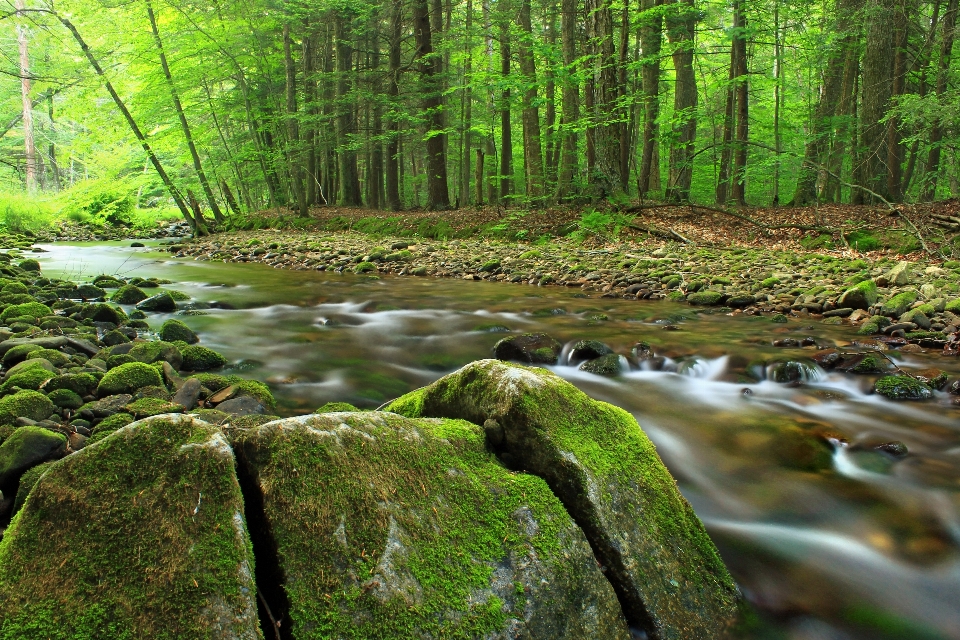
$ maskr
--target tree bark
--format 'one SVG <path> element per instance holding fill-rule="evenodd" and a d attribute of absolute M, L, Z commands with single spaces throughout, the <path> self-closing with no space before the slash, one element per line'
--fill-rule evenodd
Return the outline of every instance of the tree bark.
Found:
<path fill-rule="evenodd" d="M 427 209 L 432 210 L 444 210 L 450 208 L 446 161 L 446 151 L 441 78 L 442 56 L 435 54 L 432 45 L 430 14 L 426 0 L 413 0 L 413 22 L 416 45 L 416 58 L 418 63 L 423 94 L 422 105 L 426 122 Z"/>
<path fill-rule="evenodd" d="M 502 92 L 501 101 L 501 133 L 500 198 L 505 201 L 513 192 L 513 150 L 511 116 L 511 92 L 508 85 Z M 500 0 L 501 8 L 501 39 L 500 43 L 501 63 L 501 75 L 505 83 L 509 79 L 511 67 L 511 49 L 509 21 L 507 17 L 509 10 L 509 0 Z"/>
<path fill-rule="evenodd" d="M 939 102 L 947 89 L 949 76 L 950 63 L 955 36 L 956 22 L 958 10 L 958 0 L 950 0 L 942 22 L 941 43 L 935 93 Z M 935 200 L 941 159 L 941 145 L 943 138 L 943 127 L 940 120 L 935 119 L 930 132 L 930 149 L 927 162 L 925 182 L 920 198 L 924 201 L 930 201 Z"/>
<path fill-rule="evenodd" d="M 640 36 L 643 59 L 641 73 L 643 98 L 644 120 L 639 185 L 640 196 L 645 197 L 651 188 L 651 175 L 655 170 L 659 176 L 659 168 L 653 164 L 654 153 L 657 142 L 656 129 L 659 112 L 660 56 L 662 44 L 663 19 L 659 9 L 663 0 L 642 0 L 641 8 L 644 13 L 641 19 Z"/>
<path fill-rule="evenodd" d="M 304 110 L 307 115 L 303 138 L 305 146 L 304 153 L 306 157 L 305 194 L 307 207 L 318 204 L 317 189 L 318 182 L 316 132 L 316 111 L 317 85 L 315 77 L 315 34 L 309 30 L 309 23 L 307 23 L 308 32 L 304 36 L 302 44 L 302 62 L 304 89 Z"/>
<path fill-rule="evenodd" d="M 668 39 L 674 45 L 673 60 L 676 71 L 676 85 L 674 95 L 675 124 L 673 134 L 674 140 L 670 152 L 669 183 L 665 194 L 667 199 L 674 202 L 685 202 L 689 200 L 696 135 L 698 95 L 693 64 L 694 58 L 695 30 L 698 14 L 693 0 L 676 0 L 666 16 Z"/>
<path fill-rule="evenodd" d="M 577 171 L 578 163 L 576 126 L 579 119 L 579 89 L 572 76 L 576 71 L 577 49 L 577 0 L 561 0 L 561 44 L 564 69 L 562 80 L 562 96 L 560 138 L 561 155 L 556 197 L 558 201 L 564 201 L 573 194 L 573 178 Z"/>
<path fill-rule="evenodd" d="M 892 91 L 894 31 L 891 27 L 894 20 L 893 0 L 867 0 L 865 17 L 866 41 L 863 59 L 861 126 L 861 146 L 864 156 L 861 162 L 864 173 L 864 185 L 889 200 L 891 195 L 888 188 L 886 160 L 888 156 L 888 148 L 885 126 L 881 121 L 886 114 Z M 864 196 L 869 201 L 873 201 L 873 196 Z"/>
<path fill-rule="evenodd" d="M 34 194 L 37 190 L 37 157 L 34 136 L 33 117 L 32 119 L 31 80 L 28 46 L 28 36 L 26 28 L 23 24 L 18 22 L 16 29 L 19 55 L 23 129 L 25 158 L 25 181 L 28 194 Z M 15 8 L 20 18 L 20 12 L 25 10 L 24 0 L 16 0 Z"/>
<path fill-rule="evenodd" d="M 624 186 L 621 180 L 620 154 L 621 132 L 622 125 L 618 107 L 618 66 L 614 44 L 613 21 L 610 0 L 587 0 L 588 20 L 588 29 L 593 57 L 591 64 L 593 75 L 593 107 L 590 120 L 594 123 L 595 166 L 590 178 L 597 190 L 596 196 L 603 198 L 623 192 Z"/>
<path fill-rule="evenodd" d="M 355 108 L 350 93 L 350 78 L 353 71 L 353 49 L 347 27 L 346 18 L 342 11 L 336 11 L 334 19 L 335 26 L 337 81 L 337 96 L 338 108 L 337 125 L 340 195 L 340 203 L 345 206 L 362 206 L 357 153 L 352 147 L 357 128 Z"/>
<path fill-rule="evenodd" d="M 399 185 L 400 165 L 402 161 L 399 148 L 400 138 L 400 122 L 396 115 L 391 115 L 389 125 L 390 135 L 387 142 L 385 163 L 386 199 L 387 207 L 393 211 L 400 211 L 402 207 Z M 391 113 L 395 114 L 399 109 L 399 84 L 401 61 L 402 13 L 403 0 L 393 0 L 390 27 L 388 93 L 391 106 Z"/>
<path fill-rule="evenodd" d="M 472 80 L 473 76 L 472 63 L 473 40 L 472 36 L 473 20 L 473 0 L 467 0 L 464 46 L 465 51 L 464 74 L 464 83 L 465 87 L 463 91 L 462 140 L 463 151 L 461 157 L 461 182 L 460 191 L 463 200 L 462 205 L 469 205 L 471 201 L 471 191 L 470 186 L 472 153 L 472 104 L 473 100 L 472 87 Z"/>
<path fill-rule="evenodd" d="M 536 105 L 537 97 L 537 87 L 536 70 L 532 46 L 533 37 L 530 10 L 530 0 L 521 0 L 518 23 L 522 33 L 518 48 L 518 54 L 521 73 L 524 79 L 523 107 L 522 116 L 525 170 L 526 178 L 526 194 L 533 204 L 538 204 L 543 196 L 543 165 L 540 132 L 539 111 Z"/>
<path fill-rule="evenodd" d="M 735 0 L 734 7 L 735 11 L 736 39 L 738 50 L 736 73 L 736 143 L 734 151 L 732 179 L 732 196 L 738 205 L 746 206 L 746 171 L 749 131 L 748 108 L 749 104 L 747 52 L 747 23 L 744 8 L 744 0 Z"/>
<path fill-rule="evenodd" d="M 292 55 L 292 45 L 289 24 L 284 24 L 282 32 L 286 81 L 285 86 L 285 102 L 287 141 L 288 148 L 287 156 L 292 189 L 299 216 L 308 217 L 308 206 L 302 178 L 300 153 L 299 126 L 297 112 L 296 89 L 296 71 Z"/>

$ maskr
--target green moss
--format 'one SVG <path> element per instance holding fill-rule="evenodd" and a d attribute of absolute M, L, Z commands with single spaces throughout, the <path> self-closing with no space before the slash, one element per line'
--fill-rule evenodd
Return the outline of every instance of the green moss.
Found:
<path fill-rule="evenodd" d="M 865 357 L 856 365 L 850 369 L 850 373 L 861 374 L 874 374 L 883 372 L 885 369 L 886 361 L 872 354 Z"/>
<path fill-rule="evenodd" d="M 960 298 L 949 301 L 945 306 L 945 310 L 950 312 L 956 314 L 960 315 Z"/>
<path fill-rule="evenodd" d="M 162 324 L 159 333 L 159 337 L 164 341 L 172 343 L 176 341 L 181 341 L 188 344 L 192 344 L 198 342 L 199 338 L 189 327 L 179 320 L 169 319 Z"/>
<path fill-rule="evenodd" d="M 884 396 L 892 400 L 902 401 L 913 400 L 924 400 L 933 397 L 933 390 L 927 385 L 921 382 L 915 378 L 907 375 L 894 375 L 880 378 L 875 385 L 875 391 L 879 394 Z"/>
<path fill-rule="evenodd" d="M 26 316 L 34 318 L 40 318 L 46 316 L 51 315 L 52 311 L 47 305 L 36 302 L 29 302 L 24 304 L 16 304 L 5 309 L 0 316 L 0 321 L 5 322 L 11 319 Z"/>
<path fill-rule="evenodd" d="M 44 348 L 35 344 L 22 344 L 13 347 L 6 352 L 3 357 L 3 364 L 9 367 L 26 359 L 29 354 L 33 352 L 42 350 Z"/>
<path fill-rule="evenodd" d="M 111 296 L 111 301 L 120 304 L 132 305 L 140 302 L 149 297 L 141 289 L 133 285 L 123 285 Z"/>
<path fill-rule="evenodd" d="M 176 369 L 182 365 L 183 357 L 179 349 L 174 345 L 168 342 L 160 341 L 149 341 L 135 344 L 130 350 L 127 355 L 136 361 L 147 364 L 166 361 Z"/>
<path fill-rule="evenodd" d="M 44 390 L 48 393 L 57 389 L 68 389 L 81 396 L 85 396 L 91 394 L 96 388 L 99 380 L 89 373 L 79 373 L 77 374 L 64 374 L 58 375 L 50 379 L 44 386 Z"/>
<path fill-rule="evenodd" d="M 343 412 L 358 412 L 360 410 L 350 403 L 342 402 L 327 402 L 315 411 L 314 413 L 320 414 L 324 413 Z"/>
<path fill-rule="evenodd" d="M 6 283 L 0 291 L 3 295 L 11 294 L 28 294 L 29 290 L 27 286 L 20 282 L 15 281 Z"/>
<path fill-rule="evenodd" d="M 0 399 L 0 422 L 11 425 L 17 417 L 25 417 L 35 421 L 45 420 L 54 412 L 54 404 L 44 395 L 36 391 L 24 390 L 14 394 Z"/>
<path fill-rule="evenodd" d="M 46 360 L 56 367 L 62 367 L 70 361 L 69 356 L 59 351 L 51 349 L 42 349 L 38 350 L 32 351 L 27 355 L 27 360 L 41 358 Z"/>
<path fill-rule="evenodd" d="M 189 377 L 197 379 L 203 387 L 205 387 L 211 391 L 215 392 L 230 386 L 231 383 L 239 380 L 240 378 L 236 376 L 225 376 L 220 374 L 204 373 L 197 373 Z"/>
<path fill-rule="evenodd" d="M 149 397 L 145 397 L 137 400 L 124 407 L 124 411 L 132 415 L 137 419 L 170 413 L 181 413 L 185 410 L 183 406 L 161 398 Z"/>
<path fill-rule="evenodd" d="M 881 311 L 882 315 L 898 317 L 907 311 L 910 306 L 916 301 L 919 295 L 917 291 L 909 290 L 900 293 L 890 298 L 882 306 Z"/>
<path fill-rule="evenodd" d="M 30 492 L 44 474 L 54 462 L 49 461 L 32 468 L 24 473 L 20 478 L 12 513 L 11 515 L 18 513 L 23 506 Z"/>
<path fill-rule="evenodd" d="M 372 262 L 361 262 L 354 267 L 354 272 L 356 273 L 377 272 L 377 265 Z"/>
<path fill-rule="evenodd" d="M 214 427 L 191 419 L 155 418 L 122 431 L 57 463 L 43 475 L 0 543 L 0 638 L 48 638 L 57 640 L 154 638 L 160 640 L 211 638 L 217 632 L 225 637 L 258 638 L 252 551 L 243 526 L 243 501 L 234 474 L 234 456 Z"/>
<path fill-rule="evenodd" d="M 60 408 L 73 409 L 77 409 L 85 404 L 82 398 L 74 392 L 67 389 L 58 389 L 49 393 L 48 397 L 54 405 Z"/>
<path fill-rule="evenodd" d="M 776 277 L 770 277 L 761 281 L 760 286 L 762 288 L 771 288 L 775 285 L 780 283 L 780 279 Z"/>
<path fill-rule="evenodd" d="M 267 410 L 272 411 L 276 410 L 276 402 L 272 393 L 267 385 L 258 381 L 245 379 L 241 379 L 231 383 L 235 388 L 234 397 L 247 396 L 256 398 Z"/>
<path fill-rule="evenodd" d="M 492 272 L 500 268 L 501 264 L 499 260 L 491 260 L 484 263 L 479 269 L 479 271 L 484 272 Z"/>
<path fill-rule="evenodd" d="M 23 369 L 11 376 L 7 377 L 0 387 L 0 393 L 5 393 L 15 387 L 22 389 L 38 390 L 46 381 L 54 377 L 55 374 L 39 366 Z"/>
<path fill-rule="evenodd" d="M 165 292 L 175 301 L 187 301 L 191 299 L 189 295 L 183 292 L 176 290 L 166 290 Z"/>
<path fill-rule="evenodd" d="M 94 427 L 90 437 L 87 442 L 87 446 L 110 435 L 119 429 L 135 421 L 133 416 L 128 413 L 123 412 L 114 414 L 105 418 Z"/>
<path fill-rule="evenodd" d="M 161 376 L 157 369 L 147 364 L 139 362 L 134 362 L 121 365 L 109 371 L 99 383 L 97 391 L 99 396 L 103 396 L 126 393 L 133 393 L 139 388 L 149 386 L 159 386 L 163 384 Z"/>
<path fill-rule="evenodd" d="M 192 345 L 182 350 L 183 361 L 181 366 L 188 371 L 205 371 L 221 367 L 228 362 L 226 358 L 219 353 L 208 348 L 197 345 Z"/>
<path fill-rule="evenodd" d="M 693 293 L 687 296 L 687 301 L 694 305 L 712 306 L 720 303 L 723 297 L 721 293 L 714 291 L 700 291 L 702 292 Z"/>

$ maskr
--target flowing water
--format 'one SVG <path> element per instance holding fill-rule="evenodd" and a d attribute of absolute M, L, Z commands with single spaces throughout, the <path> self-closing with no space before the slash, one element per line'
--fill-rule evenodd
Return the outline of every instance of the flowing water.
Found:
<path fill-rule="evenodd" d="M 493 324 L 514 331 L 545 331 L 563 342 L 596 338 L 626 355 L 637 341 L 647 341 L 662 359 L 662 370 L 637 369 L 611 379 L 583 372 L 563 361 L 551 369 L 591 395 L 633 412 L 712 535 L 759 619 L 749 637 L 802 639 L 959 638 L 960 631 L 960 407 L 944 392 L 926 403 L 893 403 L 870 393 L 872 378 L 824 372 L 807 360 L 818 348 L 779 349 L 771 346 L 774 339 L 815 337 L 819 344 L 853 348 L 851 330 L 808 321 L 773 324 L 769 318 L 693 313 L 689 306 L 587 297 L 570 289 L 403 277 L 374 277 L 277 270 L 258 264 L 231 264 L 174 260 L 154 248 L 132 249 L 124 243 L 42 245 L 49 252 L 38 255 L 46 275 L 79 278 L 105 273 L 167 278 L 197 300 L 220 303 L 206 315 L 180 318 L 201 334 L 204 343 L 243 363 L 243 374 L 271 381 L 283 415 L 304 414 L 333 399 L 370 409 L 490 353 L 492 345 L 507 334 L 490 329 Z M 960 362 L 930 354 L 887 352 L 899 365 L 914 368 L 939 367 L 957 375 Z M 776 361 L 800 361 L 792 384 L 770 382 Z M 904 442 L 910 453 L 901 460 L 874 449 L 875 445 L 892 441 Z M 155 315 L 148 320 L 157 327 L 169 316 Z"/>

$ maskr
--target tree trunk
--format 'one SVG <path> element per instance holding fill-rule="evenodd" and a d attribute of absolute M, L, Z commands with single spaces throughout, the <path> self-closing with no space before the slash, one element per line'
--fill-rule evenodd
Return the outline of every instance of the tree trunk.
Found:
<path fill-rule="evenodd" d="M 22 112 L 25 158 L 25 181 L 28 194 L 34 194 L 37 190 L 37 157 L 34 136 L 33 120 L 32 116 L 31 81 L 28 48 L 28 39 L 26 27 L 19 21 L 16 29 L 19 54 Z M 19 17 L 23 17 L 18 13 L 25 10 L 24 0 L 16 0 L 15 7 Z"/>
<path fill-rule="evenodd" d="M 735 12 L 736 40 L 738 47 L 736 74 L 736 115 L 737 119 L 736 134 L 736 143 L 734 151 L 732 179 L 732 196 L 738 205 L 745 206 L 747 153 L 749 132 L 748 107 L 748 85 L 747 48 L 746 32 L 747 24 L 744 8 L 744 0 L 736 0 L 734 4 Z"/>
<path fill-rule="evenodd" d="M 382 92 L 380 69 L 380 16 L 376 15 L 371 31 L 370 40 L 371 61 L 370 66 L 372 73 L 371 92 L 374 97 L 372 109 L 372 116 L 371 165 L 368 180 L 371 185 L 370 192 L 371 196 L 369 204 L 371 208 L 380 209 L 384 204 L 384 165 L 382 141 L 382 130 L 383 126 L 382 107 L 379 98 Z"/>
<path fill-rule="evenodd" d="M 939 103 L 947 89 L 949 76 L 950 62 L 955 36 L 956 21 L 958 10 L 958 0 L 950 0 L 942 22 L 941 44 L 935 92 Z M 935 119 L 930 132 L 930 149 L 927 162 L 925 183 L 921 193 L 920 200 L 929 201 L 935 200 L 941 159 L 941 144 L 943 137 L 943 127 L 940 119 Z"/>
<path fill-rule="evenodd" d="M 291 50 L 292 46 L 289 25 L 285 24 L 283 28 L 283 45 L 286 81 L 285 86 L 285 103 L 288 152 L 287 153 L 291 185 L 299 216 L 308 217 L 308 206 L 302 178 L 300 156 L 299 124 L 297 114 L 296 87 L 296 72 Z"/>
<path fill-rule="evenodd" d="M 645 197 L 651 188 L 651 175 L 655 170 L 659 176 L 659 167 L 654 165 L 654 153 L 657 144 L 656 127 L 659 114 L 660 52 L 661 52 L 663 19 L 659 9 L 662 0 L 642 0 L 641 8 L 644 13 L 641 18 L 640 37 L 643 58 L 641 75 L 642 79 L 644 122 L 639 183 L 640 196 Z"/>
<path fill-rule="evenodd" d="M 893 43 L 894 47 L 891 92 L 891 99 L 894 100 L 905 93 L 908 69 L 907 51 L 909 23 L 909 17 L 917 8 L 911 0 L 896 0 L 893 9 Z M 899 118 L 893 115 L 886 122 L 887 156 L 885 161 L 887 168 L 887 192 L 893 202 L 902 201 L 902 188 L 904 152 Z"/>
<path fill-rule="evenodd" d="M 347 27 L 346 18 L 341 11 L 337 11 L 334 18 L 335 28 L 337 67 L 337 99 L 338 105 L 337 128 L 339 169 L 340 201 L 343 206 L 362 206 L 357 153 L 352 147 L 357 128 L 355 108 L 350 93 L 350 80 L 353 70 L 353 49 Z"/>
<path fill-rule="evenodd" d="M 888 156 L 888 149 L 885 126 L 881 121 L 886 114 L 892 90 L 894 31 L 891 27 L 894 21 L 893 0 L 867 0 L 865 17 L 866 41 L 863 60 L 861 127 L 861 146 L 864 156 L 862 163 L 864 174 L 864 185 L 889 200 L 891 194 L 888 189 L 886 160 Z"/>
<path fill-rule="evenodd" d="M 732 145 L 735 123 L 736 89 L 739 49 L 736 36 L 734 36 L 731 46 L 730 64 L 728 74 L 728 80 L 725 93 L 726 95 L 723 128 L 721 143 L 721 152 L 715 196 L 716 203 L 722 205 L 727 203 L 730 184 L 730 169 L 732 153 Z M 733 25 L 736 30 L 736 18 Z"/>
<path fill-rule="evenodd" d="M 171 96 L 191 157 L 205 196 L 217 222 L 220 223 L 224 221 L 223 215 L 216 201 L 202 166 L 183 107 L 176 89 L 163 47 L 153 9 L 150 0 L 144 0 L 153 35 L 162 69 L 170 90 Z"/>
<path fill-rule="evenodd" d="M 444 127 L 441 73 L 442 57 L 434 54 L 431 35 L 430 12 L 427 5 L 427 0 L 413 0 L 413 22 L 416 45 L 416 58 L 418 62 L 423 99 L 422 104 L 426 122 L 427 209 L 432 210 L 444 210 L 450 208 L 446 161 L 446 135 Z"/>
<path fill-rule="evenodd" d="M 484 181 L 484 152 L 482 148 L 477 148 L 476 151 L 475 175 L 476 205 L 479 207 L 484 205 L 484 195 L 483 191 Z"/>
<path fill-rule="evenodd" d="M 624 189 L 621 179 L 620 157 L 621 127 L 617 106 L 618 98 L 618 66 L 614 45 L 613 20 L 610 0 L 587 0 L 588 20 L 588 29 L 593 57 L 591 64 L 594 81 L 593 86 L 593 108 L 590 115 L 594 125 L 595 166 L 589 177 L 597 190 L 596 196 L 603 198 L 622 193 Z"/>
<path fill-rule="evenodd" d="M 532 47 L 533 36 L 530 9 L 530 0 L 521 0 L 518 23 L 522 33 L 518 48 L 519 62 L 525 85 L 522 116 L 525 170 L 526 178 L 526 194 L 533 204 L 538 204 L 543 196 L 543 167 L 540 131 L 539 112 L 536 105 L 537 97 L 537 86 L 535 62 Z"/>
<path fill-rule="evenodd" d="M 302 62 L 304 85 L 304 110 L 308 116 L 303 137 L 305 145 L 304 154 L 306 158 L 305 193 L 307 207 L 318 204 L 317 190 L 318 180 L 316 138 L 316 112 L 317 86 L 315 76 L 315 34 L 309 31 L 309 23 L 307 23 L 308 33 L 304 36 L 302 46 Z"/>
<path fill-rule="evenodd" d="M 513 151 L 511 117 L 511 92 L 508 85 L 502 92 L 501 117 L 501 141 L 500 194 L 501 200 L 506 200 L 513 191 Z M 506 83 L 511 71 L 510 23 L 507 17 L 509 10 L 509 0 L 500 0 L 502 6 L 500 51 L 501 55 L 501 76 Z"/>
<path fill-rule="evenodd" d="M 544 130 L 546 134 L 546 154 L 544 172 L 544 178 L 545 190 L 555 186 L 557 174 L 559 155 L 556 116 L 556 94 L 555 71 L 549 63 L 545 69 L 545 101 Z M 556 4 L 550 6 L 548 21 L 545 26 L 547 38 L 547 45 L 551 50 L 555 49 L 557 40 L 556 19 Z"/>
<path fill-rule="evenodd" d="M 672 56 L 676 72 L 676 84 L 674 96 L 674 114 L 675 122 L 670 157 L 669 183 L 665 194 L 667 199 L 674 202 L 684 202 L 689 200 L 696 135 L 698 95 L 693 64 L 694 58 L 695 30 L 698 14 L 693 0 L 676 0 L 666 16 L 668 39 L 675 46 Z"/>
<path fill-rule="evenodd" d="M 462 123 L 462 142 L 463 150 L 461 156 L 461 182 L 460 191 L 464 206 L 469 206 L 471 199 L 470 181 L 471 177 L 472 145 L 472 80 L 473 76 L 472 63 L 473 40 L 472 36 L 473 18 L 473 0 L 467 0 L 464 46 L 465 51 L 464 74 L 463 82 L 465 86 L 462 97 L 463 102 Z M 482 201 L 482 197 L 478 200 Z"/>
<path fill-rule="evenodd" d="M 576 126 L 579 119 L 579 92 L 578 87 L 572 76 L 575 71 L 577 56 L 577 0 L 561 0 L 561 42 L 563 62 L 565 70 L 562 80 L 562 96 L 560 138 L 560 163 L 556 196 L 558 201 L 564 201 L 572 195 L 573 187 L 573 178 L 577 171 L 578 163 Z"/>
<path fill-rule="evenodd" d="M 399 178 L 402 159 L 399 148 L 400 140 L 400 125 L 399 118 L 392 114 L 389 124 L 390 135 L 387 143 L 385 164 L 386 194 L 387 207 L 393 211 L 400 211 L 402 207 Z M 402 16 L 403 0 L 393 0 L 390 26 L 388 93 L 391 106 L 391 114 L 396 113 L 399 108 L 399 82 L 401 62 Z"/>

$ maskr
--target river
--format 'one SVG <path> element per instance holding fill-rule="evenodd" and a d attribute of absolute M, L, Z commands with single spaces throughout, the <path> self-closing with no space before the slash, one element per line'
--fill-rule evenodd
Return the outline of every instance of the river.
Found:
<path fill-rule="evenodd" d="M 818 348 L 773 348 L 774 339 L 813 337 L 819 345 L 852 348 L 853 331 L 805 319 L 776 325 L 767 317 L 695 313 L 688 305 L 588 297 L 572 289 L 407 277 L 383 277 L 280 270 L 261 265 L 175 260 L 149 243 L 142 249 L 119 243 L 39 245 L 47 251 L 36 255 L 45 275 L 81 279 L 102 273 L 171 279 L 175 288 L 216 307 L 202 315 L 178 317 L 198 332 L 205 344 L 242 363 L 242 374 L 270 382 L 283 416 L 309 412 L 327 401 L 345 401 L 369 409 L 489 354 L 494 342 L 508 334 L 490 328 L 547 332 L 562 342 L 596 338 L 626 356 L 637 341 L 647 341 L 663 359 L 663 370 L 635 370 L 615 378 L 599 377 L 562 364 L 550 368 L 594 397 L 628 409 L 657 446 L 659 453 L 714 539 L 738 583 L 758 614 L 751 637 L 803 639 L 960 638 L 960 408 L 946 392 L 925 403 L 894 403 L 870 392 L 873 377 L 824 372 L 811 364 L 803 368 L 803 383 L 781 384 L 762 379 L 771 362 L 788 359 L 807 360 Z M 960 362 L 930 353 L 889 353 L 901 366 L 916 370 L 937 366 L 957 376 Z M 874 445 L 893 441 L 905 443 L 910 454 L 900 459 L 877 450 Z M 156 328 L 169 316 L 153 315 L 148 320 Z"/>

